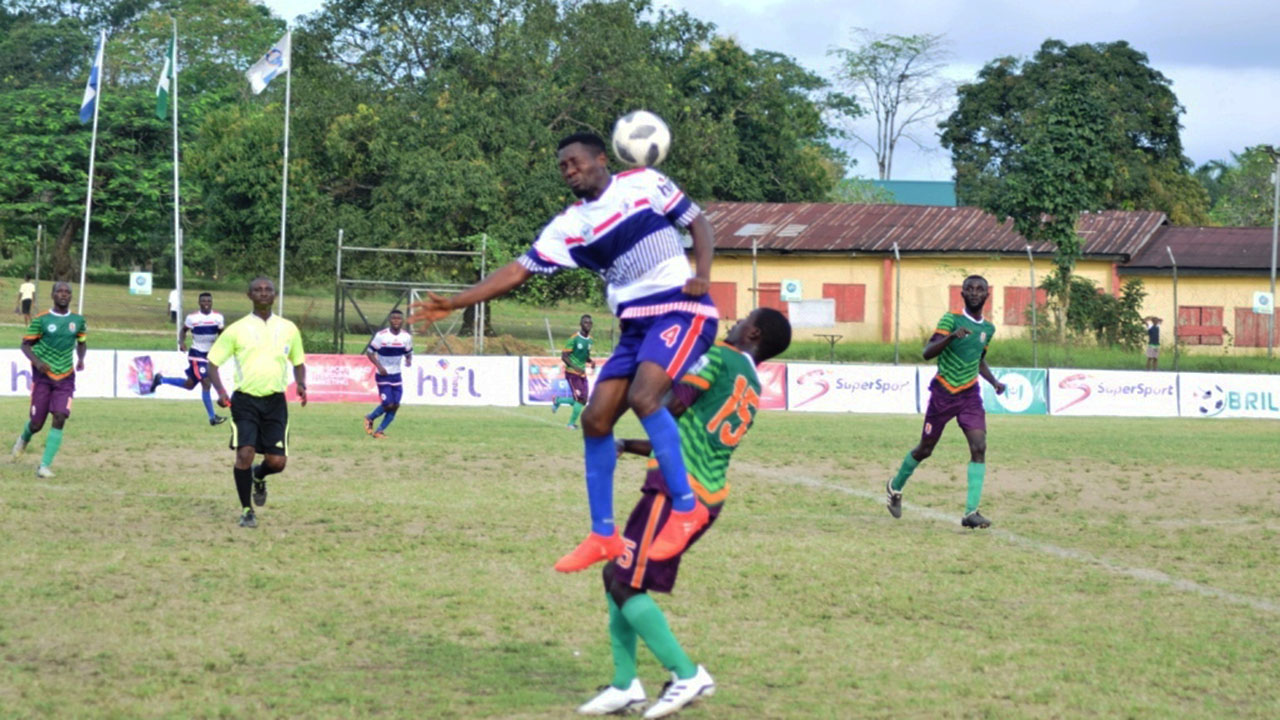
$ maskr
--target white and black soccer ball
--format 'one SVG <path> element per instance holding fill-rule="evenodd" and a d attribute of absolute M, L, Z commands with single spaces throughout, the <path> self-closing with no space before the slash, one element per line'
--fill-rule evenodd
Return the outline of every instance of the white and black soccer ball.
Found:
<path fill-rule="evenodd" d="M 613 130 L 611 142 L 615 156 L 624 164 L 634 167 L 646 166 L 653 167 L 661 163 L 669 151 L 671 142 L 671 133 L 666 123 L 656 114 L 643 110 L 636 110 L 624 115 L 617 120 Z"/>
<path fill-rule="evenodd" d="M 1203 386 L 1197 389 L 1194 394 L 1200 416 L 1208 417 L 1216 415 L 1222 412 L 1225 406 L 1225 393 L 1221 387 L 1217 385 Z"/>

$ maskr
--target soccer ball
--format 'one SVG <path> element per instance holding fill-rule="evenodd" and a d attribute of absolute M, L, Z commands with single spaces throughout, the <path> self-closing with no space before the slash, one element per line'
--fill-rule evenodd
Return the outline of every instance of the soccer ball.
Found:
<path fill-rule="evenodd" d="M 670 130 L 664 121 L 654 113 L 643 110 L 636 110 L 621 117 L 616 121 L 612 135 L 612 148 L 618 159 L 629 166 L 658 166 L 666 156 L 670 147 L 671 137 Z"/>
<path fill-rule="evenodd" d="M 1224 398 L 1225 394 L 1222 388 L 1216 384 L 1208 387 L 1203 386 L 1197 389 L 1194 394 L 1197 404 L 1197 408 L 1201 416 L 1213 416 L 1221 413 L 1224 408 L 1225 402 Z"/>

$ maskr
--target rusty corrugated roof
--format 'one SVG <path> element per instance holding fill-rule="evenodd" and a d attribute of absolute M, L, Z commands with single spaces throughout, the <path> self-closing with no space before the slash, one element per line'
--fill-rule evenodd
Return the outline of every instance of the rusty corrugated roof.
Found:
<path fill-rule="evenodd" d="M 772 252 L 890 252 L 895 241 L 902 252 L 1024 253 L 1027 243 L 1008 223 L 996 224 L 994 217 L 975 207 L 950 207 L 817 203 L 758 203 L 710 202 L 704 208 L 715 231 L 717 250 L 749 250 L 755 236 L 760 250 Z M 1078 228 L 1085 241 L 1085 255 L 1132 255 L 1141 250 L 1154 231 L 1166 222 L 1163 212 L 1113 210 L 1081 215 Z M 1051 253 L 1053 248 L 1044 242 L 1033 246 L 1033 253 Z"/>
<path fill-rule="evenodd" d="M 1155 234 L 1146 247 L 1121 268 L 1128 269 L 1168 270 L 1172 265 L 1166 248 L 1171 248 L 1176 258 L 1179 269 L 1238 270 L 1269 270 L 1271 261 L 1272 229 L 1268 227 L 1165 227 Z"/>

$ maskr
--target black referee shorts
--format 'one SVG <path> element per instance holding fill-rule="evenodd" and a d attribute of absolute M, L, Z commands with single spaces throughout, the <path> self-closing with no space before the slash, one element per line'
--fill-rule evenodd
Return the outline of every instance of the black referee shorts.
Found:
<path fill-rule="evenodd" d="M 278 393 L 266 396 L 253 396 L 238 391 L 233 393 L 231 400 L 232 434 L 229 447 L 233 450 L 248 446 L 254 447 L 258 454 L 288 456 L 288 413 L 285 393 Z"/>

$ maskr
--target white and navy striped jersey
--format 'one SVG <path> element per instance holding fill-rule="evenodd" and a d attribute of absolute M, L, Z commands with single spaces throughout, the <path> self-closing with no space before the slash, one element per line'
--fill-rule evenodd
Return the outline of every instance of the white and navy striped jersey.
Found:
<path fill-rule="evenodd" d="M 390 375 L 396 375 L 400 373 L 404 357 L 412 353 L 412 336 L 403 329 L 398 333 L 394 333 L 390 328 L 383 328 L 374 335 L 368 346 L 378 357 L 378 362 L 384 371 Z"/>
<path fill-rule="evenodd" d="M 692 275 L 677 228 L 687 228 L 702 212 L 670 179 L 650 168 L 638 168 L 616 174 L 600 197 L 593 201 L 579 201 L 568 207 L 545 227 L 529 251 L 517 261 L 531 272 L 549 274 L 568 268 L 584 268 L 596 272 L 606 280 L 609 306 L 619 317 L 634 316 L 641 306 L 672 302 L 672 290 L 678 291 Z M 715 314 L 714 306 L 708 303 L 688 303 L 700 314 Z M 625 314 L 628 307 L 633 309 L 633 315 Z"/>
<path fill-rule="evenodd" d="M 225 326 L 225 320 L 223 315 L 215 310 L 207 314 L 198 311 L 187 314 L 184 325 L 190 332 L 192 337 L 188 351 L 207 354 L 220 332 Z"/>

